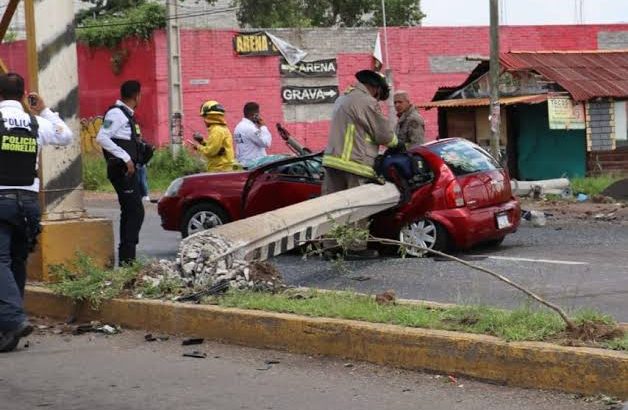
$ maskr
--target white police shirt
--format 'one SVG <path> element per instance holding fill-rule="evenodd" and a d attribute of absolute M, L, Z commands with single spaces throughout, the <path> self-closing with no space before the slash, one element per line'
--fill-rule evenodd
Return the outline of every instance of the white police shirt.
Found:
<path fill-rule="evenodd" d="M 131 140 L 132 136 L 131 124 L 126 116 L 121 109 L 110 109 L 105 116 L 101 127 L 96 137 L 96 141 L 100 144 L 102 148 L 110 153 L 114 156 L 121 159 L 126 163 L 131 159 L 129 154 L 122 148 L 115 143 L 112 138 L 123 140 Z M 134 114 L 134 110 L 120 100 L 117 100 L 115 105 L 125 107 L 132 116 Z"/>
<path fill-rule="evenodd" d="M 239 163 L 245 166 L 254 161 L 262 157 L 266 156 L 266 148 L 271 147 L 272 136 L 267 127 L 263 126 L 259 127 L 249 119 L 243 118 L 234 130 L 234 138 L 236 145 L 236 157 Z"/>
<path fill-rule="evenodd" d="M 69 145 L 73 139 L 73 133 L 59 116 L 59 115 L 48 108 L 41 112 L 39 116 L 35 116 L 38 124 L 38 154 L 42 145 Z M 18 127 L 30 129 L 30 117 L 24 110 L 23 106 L 19 101 L 11 100 L 0 101 L 0 111 L 4 120 L 4 124 L 7 129 Z M 0 190 L 15 190 L 15 189 L 39 192 L 40 183 L 39 178 L 36 177 L 33 184 L 29 186 L 6 186 L 0 185 Z"/>

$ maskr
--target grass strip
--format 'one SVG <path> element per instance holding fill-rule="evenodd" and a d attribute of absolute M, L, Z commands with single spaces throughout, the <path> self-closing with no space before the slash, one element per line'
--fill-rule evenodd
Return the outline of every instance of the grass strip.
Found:
<path fill-rule="evenodd" d="M 460 306 L 440 308 L 417 305 L 396 304 L 380 305 L 372 297 L 348 292 L 320 292 L 312 290 L 305 292 L 288 292 L 280 294 L 271 294 L 255 292 L 230 291 L 224 296 L 208 298 L 207 303 L 228 307 L 297 314 L 312 317 L 322 317 L 366 321 L 366 322 L 392 324 L 408 327 L 457 331 L 495 336 L 507 341 L 545 341 L 556 340 L 565 329 L 564 323 L 556 313 L 546 310 L 524 307 L 513 310 L 505 310 L 484 306 Z M 573 315 L 576 324 L 591 320 L 610 324 L 615 322 L 609 317 L 590 310 L 582 310 Z M 598 346 L 617 350 L 628 350 L 627 335 L 623 338 L 605 342 L 600 342 Z"/>
<path fill-rule="evenodd" d="M 570 180 L 572 191 L 576 194 L 583 193 L 589 196 L 598 195 L 613 183 L 620 179 L 620 177 L 615 175 L 599 175 L 601 176 L 588 177 L 574 178 Z"/>

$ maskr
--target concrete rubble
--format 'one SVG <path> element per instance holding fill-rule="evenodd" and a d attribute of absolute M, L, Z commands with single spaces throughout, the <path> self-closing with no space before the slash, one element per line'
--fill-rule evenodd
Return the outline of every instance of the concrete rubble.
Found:
<path fill-rule="evenodd" d="M 228 250 L 234 248 L 229 242 L 210 231 L 203 231 L 182 241 L 176 260 L 172 261 L 163 259 L 149 264 L 145 269 L 141 280 L 156 286 L 164 280 L 171 279 L 180 280 L 184 286 L 196 290 L 208 289 L 223 284 L 223 289 L 253 290 L 274 292 L 285 288 L 281 276 L 269 262 L 249 262 L 239 257 L 237 252 L 227 254 Z"/>

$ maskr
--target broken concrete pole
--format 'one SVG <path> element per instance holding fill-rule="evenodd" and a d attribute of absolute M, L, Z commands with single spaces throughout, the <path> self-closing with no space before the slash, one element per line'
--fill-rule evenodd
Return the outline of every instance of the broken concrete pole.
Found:
<path fill-rule="evenodd" d="M 394 184 L 388 183 L 382 185 L 370 184 L 324 196 L 213 228 L 187 237 L 180 243 L 178 263 L 184 277 L 192 278 L 192 282 L 197 286 L 205 286 L 215 284 L 219 280 L 232 281 L 231 286 L 239 288 L 252 287 L 248 279 L 247 264 L 253 260 L 262 261 L 285 252 L 309 241 L 320 237 L 330 231 L 334 224 L 345 224 L 361 220 L 398 204 L 400 199 L 400 193 Z"/>
<path fill-rule="evenodd" d="M 555 179 L 532 181 L 523 181 L 511 180 L 511 188 L 514 195 L 521 196 L 530 196 L 539 197 L 547 194 L 566 195 L 571 195 L 570 182 L 568 178 L 560 178 Z"/>

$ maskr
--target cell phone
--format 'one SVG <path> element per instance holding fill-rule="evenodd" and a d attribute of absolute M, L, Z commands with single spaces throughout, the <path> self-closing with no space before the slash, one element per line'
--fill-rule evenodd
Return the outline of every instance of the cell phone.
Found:
<path fill-rule="evenodd" d="M 253 115 L 253 119 L 252 119 L 254 123 L 259 124 L 260 122 L 260 115 L 257 113 Z"/>
<path fill-rule="evenodd" d="M 28 98 L 28 102 L 31 107 L 33 107 L 37 105 L 37 98 L 35 96 L 31 95 L 29 95 Z"/>

